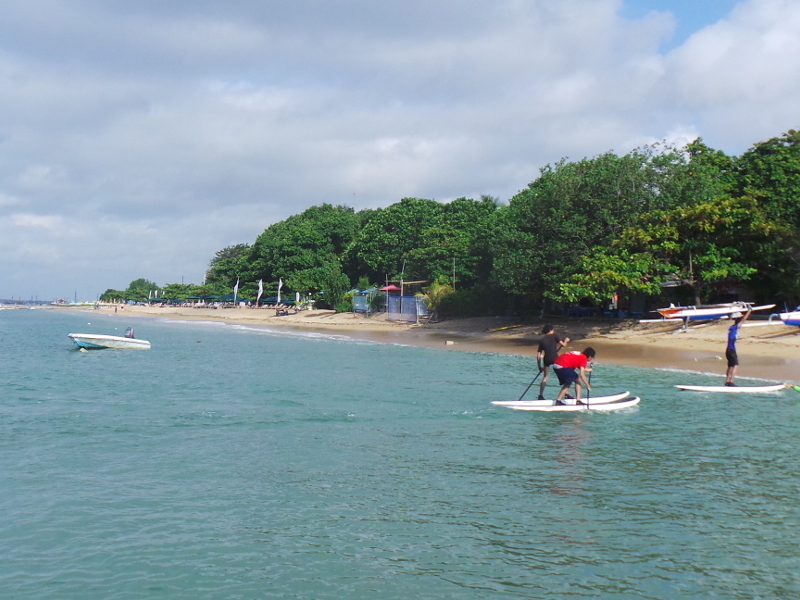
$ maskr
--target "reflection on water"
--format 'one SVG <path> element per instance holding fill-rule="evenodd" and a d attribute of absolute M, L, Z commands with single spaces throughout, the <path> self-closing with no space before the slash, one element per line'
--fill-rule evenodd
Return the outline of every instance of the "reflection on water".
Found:
<path fill-rule="evenodd" d="M 551 489 L 552 494 L 558 496 L 568 496 L 579 494 L 583 489 L 581 484 L 584 477 L 585 459 L 584 447 L 592 435 L 582 427 L 582 419 L 578 418 L 574 420 L 564 421 L 558 428 L 554 441 L 554 451 L 559 469 L 554 479 L 554 483 Z"/>

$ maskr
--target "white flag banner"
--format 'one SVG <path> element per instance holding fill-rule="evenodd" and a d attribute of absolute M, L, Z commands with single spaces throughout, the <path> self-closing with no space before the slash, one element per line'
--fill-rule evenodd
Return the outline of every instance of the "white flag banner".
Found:
<path fill-rule="evenodd" d="M 235 285 L 233 290 L 234 292 L 234 303 L 236 303 L 237 296 L 238 294 L 239 282 L 239 278 L 237 278 L 237 281 Z"/>
<path fill-rule="evenodd" d="M 278 290 L 277 297 L 277 302 L 280 303 L 281 301 L 281 289 L 283 285 L 282 278 L 279 278 Z"/>
<path fill-rule="evenodd" d="M 256 303 L 257 306 L 263 293 L 263 280 L 260 279 L 259 282 L 258 289 L 258 293 Z"/>

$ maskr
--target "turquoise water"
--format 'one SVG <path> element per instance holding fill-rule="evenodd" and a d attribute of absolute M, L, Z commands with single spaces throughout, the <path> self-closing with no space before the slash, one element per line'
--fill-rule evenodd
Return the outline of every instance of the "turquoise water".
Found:
<path fill-rule="evenodd" d="M 509 355 L 477 354 L 349 341 L 331 336 L 291 335 L 214 324 L 176 323 L 60 311 L 0 310 L 0 599 L 390 599 L 601 598 L 607 599 L 784 598 L 800 596 L 800 553 L 797 548 L 800 396 L 792 390 L 770 395 L 723 397 L 672 391 L 673 384 L 712 382 L 702 375 L 598 365 L 593 377 L 596 395 L 629 389 L 644 398 L 639 408 L 609 414 L 521 413 L 489 405 L 490 400 L 518 398 L 532 378 L 529 359 Z M 130 324 L 153 350 L 76 352 L 67 332 L 120 333 Z"/>

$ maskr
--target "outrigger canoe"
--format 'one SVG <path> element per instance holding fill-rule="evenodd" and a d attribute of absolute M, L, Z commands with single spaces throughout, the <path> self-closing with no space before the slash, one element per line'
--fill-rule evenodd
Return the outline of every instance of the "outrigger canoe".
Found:
<path fill-rule="evenodd" d="M 752 306 L 742 303 L 732 303 L 728 304 L 678 307 L 673 306 L 656 310 L 664 319 L 682 319 L 686 321 L 707 320 L 715 320 L 730 316 L 737 312 L 743 313 L 749 310 L 753 311 L 766 310 L 773 308 L 775 304 L 756 306 Z"/>

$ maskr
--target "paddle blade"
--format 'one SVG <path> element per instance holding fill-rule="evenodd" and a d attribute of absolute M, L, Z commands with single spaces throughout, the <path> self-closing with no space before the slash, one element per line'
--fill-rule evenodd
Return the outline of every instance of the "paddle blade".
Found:
<path fill-rule="evenodd" d="M 800 393 L 800 386 L 796 385 L 793 385 L 792 388 L 793 389 L 798 392 Z"/>

